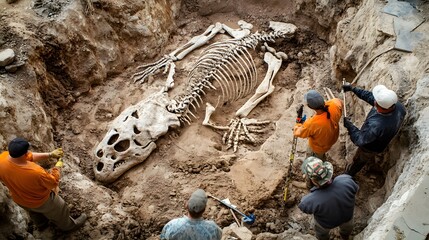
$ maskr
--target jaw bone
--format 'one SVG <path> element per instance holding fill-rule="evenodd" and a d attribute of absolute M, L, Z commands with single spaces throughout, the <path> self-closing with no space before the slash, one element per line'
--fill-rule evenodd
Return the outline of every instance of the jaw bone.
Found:
<path fill-rule="evenodd" d="M 97 180 L 105 183 L 109 183 L 114 181 L 132 167 L 144 161 L 156 147 L 155 141 L 160 137 L 166 134 L 170 127 L 178 127 L 180 124 L 178 117 L 173 113 L 167 111 L 166 106 L 170 103 L 170 99 L 168 98 L 166 93 L 159 92 L 152 95 L 148 98 L 124 110 L 112 123 L 110 129 L 104 138 L 97 146 L 94 151 L 97 161 L 94 165 L 94 172 Z"/>

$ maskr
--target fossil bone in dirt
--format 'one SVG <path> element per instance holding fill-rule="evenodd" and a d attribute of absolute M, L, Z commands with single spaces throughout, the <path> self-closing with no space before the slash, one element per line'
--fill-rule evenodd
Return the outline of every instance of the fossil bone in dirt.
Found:
<path fill-rule="evenodd" d="M 248 95 L 255 87 L 258 81 L 255 64 L 249 49 L 255 49 L 260 42 L 273 42 L 280 37 L 290 39 L 296 31 L 296 25 L 278 22 L 270 22 L 271 33 L 259 32 L 224 41 L 211 44 L 202 54 L 190 72 L 187 87 L 182 94 L 170 100 L 166 92 L 174 86 L 174 62 L 183 58 L 186 54 L 208 42 L 215 34 L 223 31 L 223 25 L 219 23 L 210 26 L 203 34 L 193 38 L 184 46 L 165 56 L 155 63 L 142 66 L 143 71 L 134 74 L 134 81 L 142 81 L 162 68 L 170 69 L 165 86 L 162 90 L 137 104 L 126 109 L 110 124 L 110 130 L 95 149 L 96 161 L 94 167 L 95 177 L 102 182 L 112 182 L 134 166 L 144 161 L 156 147 L 156 140 L 168 132 L 169 127 L 176 127 L 184 123 L 191 124 L 191 116 L 195 117 L 194 113 L 201 105 L 207 90 L 216 91 L 224 101 L 236 100 Z M 252 110 L 261 99 L 272 92 L 272 81 L 281 64 L 282 59 L 288 57 L 283 53 L 276 53 L 274 49 L 265 44 L 267 51 L 264 59 L 269 65 L 268 73 L 254 96 L 236 114 L 237 118 L 233 121 L 240 123 L 229 125 L 229 137 L 224 137 L 229 144 L 234 146 L 235 151 L 238 144 L 238 138 L 243 134 L 249 136 L 247 124 L 254 125 L 265 124 L 266 122 L 243 118 Z M 248 29 L 250 25 L 244 25 L 244 30 Z M 208 125 L 208 117 L 204 122 Z"/>

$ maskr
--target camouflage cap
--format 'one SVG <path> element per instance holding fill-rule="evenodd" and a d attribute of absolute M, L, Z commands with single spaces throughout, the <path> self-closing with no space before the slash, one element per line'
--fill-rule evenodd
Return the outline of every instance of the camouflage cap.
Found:
<path fill-rule="evenodd" d="M 320 186 L 322 186 L 331 180 L 331 179 L 333 175 L 333 165 L 329 162 L 324 162 L 321 160 L 315 157 L 311 156 L 304 160 L 304 161 L 301 167 L 302 172 L 309 178 L 315 182 Z"/>

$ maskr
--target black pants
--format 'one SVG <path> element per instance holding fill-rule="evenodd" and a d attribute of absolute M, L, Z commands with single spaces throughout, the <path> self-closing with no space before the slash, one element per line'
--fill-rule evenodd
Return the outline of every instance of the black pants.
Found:
<path fill-rule="evenodd" d="M 359 147 L 353 159 L 353 163 L 349 166 L 347 167 L 346 174 L 348 174 L 353 177 L 368 163 L 366 162 L 374 162 L 375 160 L 375 156 L 378 154 L 374 152 L 369 152 L 364 150 L 360 148 Z"/>

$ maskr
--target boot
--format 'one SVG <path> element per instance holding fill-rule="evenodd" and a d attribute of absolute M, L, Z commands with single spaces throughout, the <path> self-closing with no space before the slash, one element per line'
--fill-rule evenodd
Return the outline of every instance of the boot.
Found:
<path fill-rule="evenodd" d="M 350 239 L 350 235 L 348 235 L 340 234 L 341 239 L 344 240 L 349 240 Z"/>
<path fill-rule="evenodd" d="M 49 227 L 49 221 L 47 221 L 45 222 L 36 224 L 36 227 L 38 231 L 43 231 L 47 228 Z"/>
<path fill-rule="evenodd" d="M 87 215 L 84 213 L 82 213 L 78 218 L 74 219 L 75 224 L 76 224 L 74 228 L 73 227 L 72 231 L 77 229 L 84 225 L 84 224 L 87 219 Z"/>

